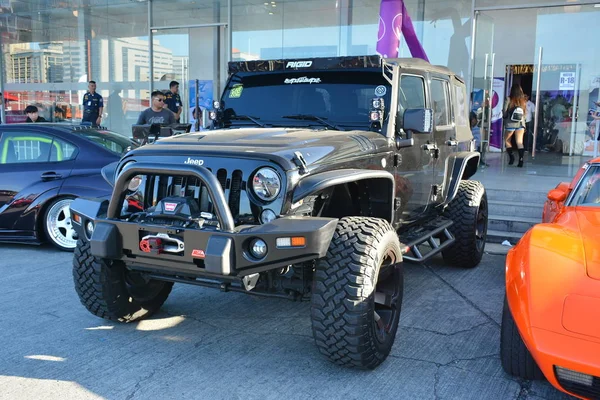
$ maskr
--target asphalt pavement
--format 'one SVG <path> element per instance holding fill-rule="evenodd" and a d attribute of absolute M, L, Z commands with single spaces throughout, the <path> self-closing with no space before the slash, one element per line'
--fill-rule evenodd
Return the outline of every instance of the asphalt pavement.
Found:
<path fill-rule="evenodd" d="M 47 246 L 0 245 L 0 399 L 288 399 L 568 399 L 544 381 L 523 381 L 510 377 L 503 372 L 499 358 L 500 323 L 504 288 L 504 256 L 487 254 L 479 268 L 464 270 L 444 266 L 440 257 L 425 265 L 405 264 L 405 292 L 398 336 L 390 357 L 375 371 L 349 370 L 332 364 L 320 355 L 313 343 L 309 315 L 310 304 L 221 292 L 206 288 L 177 284 L 161 311 L 149 320 L 128 324 L 113 323 L 93 316 L 80 304 L 73 287 L 70 255 Z"/>

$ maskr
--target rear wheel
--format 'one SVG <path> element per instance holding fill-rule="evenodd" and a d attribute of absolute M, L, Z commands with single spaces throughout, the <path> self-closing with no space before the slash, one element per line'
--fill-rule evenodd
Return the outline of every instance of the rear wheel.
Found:
<path fill-rule="evenodd" d="M 148 279 L 143 275 L 129 271 L 125 267 L 121 262 L 105 260 L 94 257 L 90 251 L 90 243 L 79 239 L 74 253 L 73 264 L 73 276 L 76 291 L 82 304 L 93 314 L 102 318 L 124 322 L 129 322 L 148 317 L 158 310 L 166 300 L 171 291 L 173 283 Z"/>
<path fill-rule="evenodd" d="M 503 370 L 511 375 L 530 380 L 536 380 L 543 379 L 543 375 L 521 337 L 509 307 L 508 302 L 505 295 L 502 319 L 501 334 L 501 359 Z"/>
<path fill-rule="evenodd" d="M 465 268 L 474 268 L 479 264 L 483 256 L 487 234 L 488 220 L 488 208 L 487 197 L 484 186 L 478 181 L 465 180 L 460 182 L 459 188 L 456 196 L 447 207 L 444 213 L 445 217 L 450 219 L 454 222 L 448 229 L 455 239 L 454 243 L 442 251 L 443 258 L 449 264 Z"/>
<path fill-rule="evenodd" d="M 340 219 L 325 258 L 318 261 L 313 284 L 311 314 L 313 335 L 320 352 L 339 365 L 369 369 L 375 368 L 386 359 L 394 343 L 400 316 L 403 291 L 403 273 L 401 265 L 402 257 L 398 236 L 392 227 L 384 220 L 373 218 L 352 217 Z"/>
<path fill-rule="evenodd" d="M 69 197 L 64 197 L 53 200 L 47 208 L 43 220 L 43 226 L 48 240 L 56 247 L 64 251 L 73 251 L 77 243 L 77 235 L 72 226 L 70 205 L 75 198 Z"/>

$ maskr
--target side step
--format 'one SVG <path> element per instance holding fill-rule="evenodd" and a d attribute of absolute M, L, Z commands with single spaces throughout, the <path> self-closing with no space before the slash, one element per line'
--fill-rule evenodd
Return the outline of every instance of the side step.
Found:
<path fill-rule="evenodd" d="M 453 224 L 453 221 L 443 218 L 439 218 L 428 224 L 416 227 L 399 236 L 401 243 L 405 246 L 403 250 L 403 259 L 411 262 L 420 263 L 424 262 L 440 252 L 445 248 L 454 243 L 455 239 L 447 229 Z M 421 246 L 427 246 L 424 250 Z"/>

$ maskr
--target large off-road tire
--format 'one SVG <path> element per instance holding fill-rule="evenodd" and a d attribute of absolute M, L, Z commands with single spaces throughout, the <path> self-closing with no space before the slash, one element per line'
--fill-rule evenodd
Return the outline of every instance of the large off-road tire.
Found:
<path fill-rule="evenodd" d="M 318 261 L 313 282 L 311 313 L 313 337 L 320 352 L 339 365 L 369 369 L 375 368 L 386 359 L 394 343 L 400 316 L 403 292 L 402 254 L 398 236 L 388 222 L 377 218 L 347 217 L 340 220 L 335 231 L 326 256 Z"/>
<path fill-rule="evenodd" d="M 508 302 L 505 295 L 502 319 L 501 332 L 501 345 L 500 349 L 502 366 L 506 373 L 525 379 L 532 380 L 539 380 L 545 377 L 527 348 L 519 332 L 509 307 Z"/>
<path fill-rule="evenodd" d="M 465 180 L 460 182 L 457 194 L 444 211 L 444 216 L 454 222 L 449 229 L 456 241 L 442 251 L 443 259 L 449 264 L 465 268 L 475 268 L 480 262 L 484 253 L 488 223 L 488 206 L 487 197 L 484 186 L 478 181 Z"/>
<path fill-rule="evenodd" d="M 173 283 L 146 279 L 142 275 L 128 271 L 122 263 L 100 259 L 95 257 L 91 254 L 89 242 L 79 239 L 77 246 L 74 251 L 73 266 L 73 275 L 75 288 L 81 302 L 92 314 L 105 319 L 129 322 L 148 317 L 158 310 L 166 300 L 171 291 Z"/>

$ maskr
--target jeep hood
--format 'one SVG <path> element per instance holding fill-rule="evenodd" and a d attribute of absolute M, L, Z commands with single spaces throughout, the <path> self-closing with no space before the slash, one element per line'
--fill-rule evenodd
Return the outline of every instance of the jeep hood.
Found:
<path fill-rule="evenodd" d="M 341 131 L 289 128 L 247 128 L 206 131 L 180 135 L 162 139 L 151 145 L 143 146 L 133 151 L 138 155 L 153 153 L 171 152 L 179 154 L 205 156 L 222 156 L 226 157 L 228 153 L 236 157 L 248 156 L 253 158 L 260 157 L 285 159 L 291 162 L 296 151 L 300 152 L 308 165 L 339 163 L 352 158 L 359 158 L 363 156 L 380 152 L 388 148 L 388 140 L 380 133 L 365 131 Z"/>

